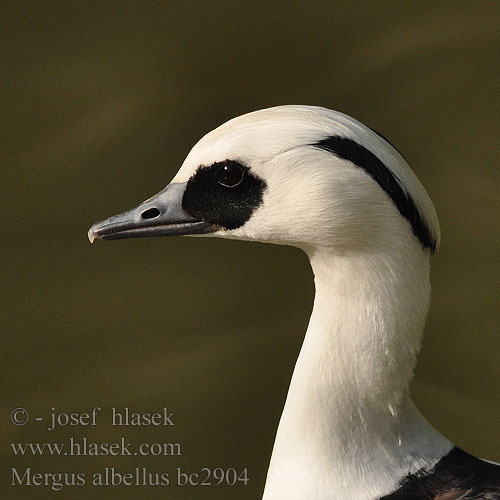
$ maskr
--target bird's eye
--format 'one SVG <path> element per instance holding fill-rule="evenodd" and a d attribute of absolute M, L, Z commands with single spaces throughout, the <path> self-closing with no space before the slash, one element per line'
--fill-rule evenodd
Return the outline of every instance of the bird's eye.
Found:
<path fill-rule="evenodd" d="M 243 180 L 245 174 L 245 170 L 242 166 L 235 162 L 229 162 L 224 162 L 224 163 L 217 173 L 217 182 L 224 187 L 228 187 L 232 188 L 238 186 Z"/>

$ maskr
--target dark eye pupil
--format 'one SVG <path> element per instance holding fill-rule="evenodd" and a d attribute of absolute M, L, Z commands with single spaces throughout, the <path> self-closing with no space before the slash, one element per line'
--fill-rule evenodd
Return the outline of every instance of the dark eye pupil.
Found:
<path fill-rule="evenodd" d="M 223 186 L 228 187 L 235 187 L 239 185 L 242 181 L 244 176 L 244 170 L 238 164 L 232 163 L 225 163 L 219 171 L 217 177 L 217 182 Z"/>

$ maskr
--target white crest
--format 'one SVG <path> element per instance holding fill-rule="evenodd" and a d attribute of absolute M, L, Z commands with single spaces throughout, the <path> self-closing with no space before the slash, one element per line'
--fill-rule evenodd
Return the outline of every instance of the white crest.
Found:
<path fill-rule="evenodd" d="M 217 236 L 251 239 L 296 245 L 302 247 L 334 244 L 340 249 L 357 248 L 364 242 L 376 244 L 372 237 L 378 235 L 385 240 L 392 235 L 387 234 L 391 221 L 401 217 L 387 195 L 366 173 L 349 162 L 312 146 L 326 137 L 337 136 L 352 139 L 373 153 L 394 175 L 403 189 L 412 199 L 438 245 L 440 236 L 438 219 L 434 208 L 425 190 L 404 159 L 391 145 L 375 132 L 347 115 L 320 107 L 304 106 L 279 106 L 254 112 L 232 119 L 204 136 L 191 151 L 172 182 L 187 182 L 200 166 L 206 166 L 228 159 L 240 161 L 250 168 L 251 172 L 264 180 L 268 186 L 262 205 L 242 228 L 216 233 Z M 320 228 L 321 234 L 314 234 Z"/>

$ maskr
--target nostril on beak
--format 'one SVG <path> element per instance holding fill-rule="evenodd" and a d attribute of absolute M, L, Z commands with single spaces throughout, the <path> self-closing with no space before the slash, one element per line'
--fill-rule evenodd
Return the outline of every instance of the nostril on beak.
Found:
<path fill-rule="evenodd" d="M 146 219 L 152 219 L 157 217 L 160 215 L 160 211 L 156 208 L 152 208 L 148 209 L 141 214 L 141 218 Z"/>

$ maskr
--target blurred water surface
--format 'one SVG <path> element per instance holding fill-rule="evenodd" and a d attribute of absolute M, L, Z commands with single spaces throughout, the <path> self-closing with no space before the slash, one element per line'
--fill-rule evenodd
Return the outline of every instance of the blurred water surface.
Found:
<path fill-rule="evenodd" d="M 0 162 L 3 303 L 0 371 L 3 382 L 0 416 L 5 499 L 180 498 L 260 498 L 278 420 L 312 306 L 313 280 L 306 257 L 293 248 L 203 239 L 148 239 L 89 245 L 85 233 L 93 222 L 133 206 L 163 188 L 174 175 L 191 146 L 206 132 L 235 115 L 276 104 L 314 104 L 341 110 L 381 132 L 402 151 L 434 200 L 442 226 L 442 248 L 432 260 L 433 300 L 422 352 L 412 390 L 420 409 L 443 434 L 469 452 L 500 460 L 499 399 L 499 235 L 498 105 L 500 4 L 495 1 L 453 1 L 433 2 L 141 2 L 14 2 L 2 7 Z M 9 487 L 12 467 L 42 472 L 92 472 L 109 466 L 125 472 L 136 467 L 173 471 L 180 466 L 193 473 L 202 467 L 249 468 L 250 484 L 245 487 L 66 487 L 57 493 L 48 487 Z M 121 430 L 106 425 L 50 431 L 32 421 L 20 428 L 10 424 L 9 413 L 19 405 L 45 417 L 51 409 L 84 412 L 100 405 L 107 422 L 111 406 L 150 411 L 166 406 L 176 413 L 175 428 L 140 427 Z M 182 457 L 12 457 L 11 441 L 61 441 L 70 436 L 109 442 L 122 436 L 133 442 L 177 441 L 182 444 Z"/>

